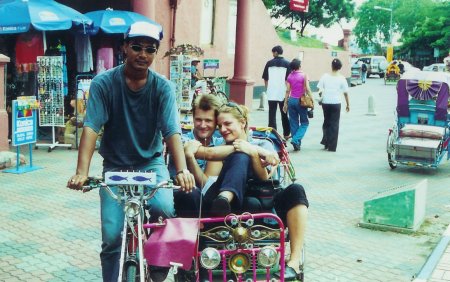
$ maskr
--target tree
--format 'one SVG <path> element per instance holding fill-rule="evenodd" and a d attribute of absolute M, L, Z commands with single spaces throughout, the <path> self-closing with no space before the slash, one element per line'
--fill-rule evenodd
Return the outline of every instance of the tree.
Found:
<path fill-rule="evenodd" d="M 436 9 L 432 17 L 428 17 L 423 21 L 417 24 L 414 30 L 405 34 L 402 41 L 401 52 L 406 53 L 411 50 L 430 50 L 435 48 L 439 49 L 441 56 L 444 58 L 449 50 L 450 42 L 450 19 L 441 11 L 449 11 L 450 6 L 447 6 L 446 9 Z"/>
<path fill-rule="evenodd" d="M 294 30 L 294 23 L 300 23 L 300 33 L 302 37 L 307 24 L 317 27 L 322 25 L 329 28 L 332 24 L 337 23 L 342 19 L 350 20 L 354 12 L 354 5 L 352 1 L 344 0 L 309 0 L 309 12 L 304 12 L 292 11 L 289 6 L 290 0 L 263 0 L 265 5 L 271 11 L 270 13 L 271 17 L 278 19 L 284 19 L 289 21 L 289 28 Z"/>
<path fill-rule="evenodd" d="M 364 3 L 360 6 L 356 14 L 357 24 L 353 31 L 358 45 L 364 52 L 371 48 L 376 48 L 380 49 L 383 43 L 388 43 L 390 38 L 390 18 L 391 14 L 389 11 L 377 10 L 373 7 L 378 6 L 386 8 L 392 7 L 392 32 L 395 34 L 400 34 L 402 37 L 414 31 L 418 25 L 424 22 L 427 17 L 432 18 L 436 16 L 437 9 L 442 9 L 438 14 L 444 13 L 449 10 L 443 9 L 442 5 L 448 5 L 444 1 L 416 0 L 372 0 Z"/>

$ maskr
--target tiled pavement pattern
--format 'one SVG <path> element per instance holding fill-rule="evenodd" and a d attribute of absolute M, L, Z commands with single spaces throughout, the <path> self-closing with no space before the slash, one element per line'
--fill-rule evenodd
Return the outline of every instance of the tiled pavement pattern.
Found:
<path fill-rule="evenodd" d="M 324 151 L 319 143 L 321 135 L 322 111 L 317 107 L 300 152 L 293 152 L 289 144 L 289 150 L 298 175 L 298 181 L 304 185 L 310 201 L 309 218 L 306 239 L 306 281 L 411 281 L 419 272 L 450 222 L 450 164 L 445 160 L 437 170 L 403 167 L 392 170 L 388 166 L 385 148 L 388 129 L 393 124 L 396 99 L 394 85 L 385 86 L 382 79 L 370 78 L 367 84 L 350 89 L 351 113 L 342 112 L 338 151 L 334 153 Z M 68 178 L 75 170 L 77 151 L 57 147 L 51 154 L 44 149 L 33 150 L 34 165 L 45 167 L 40 170 L 23 174 L 0 173 L 0 281 L 101 281 L 101 275 L 99 259 L 100 237 L 98 192 L 94 191 L 84 194 L 66 189 L 65 185 Z M 410 235 L 364 229 L 357 226 L 362 214 L 363 202 L 378 192 L 405 184 L 415 183 L 428 178 L 428 186 L 426 220 L 418 232 Z M 256 111 L 260 102 L 255 100 L 251 124 L 265 126 L 267 121 L 267 112 Z M 366 116 L 369 93 L 374 96 L 376 116 Z M 101 171 L 101 159 L 96 153 L 90 171 L 95 175 Z M 23 153 L 28 154 L 24 145 Z M 448 259 L 445 266 L 448 271 Z"/>
<path fill-rule="evenodd" d="M 450 239 L 450 224 L 449 226 L 445 232 L 444 235 L 441 240 L 441 243 L 446 244 L 447 246 L 443 252 L 440 258 L 440 260 L 432 273 L 431 277 L 432 278 L 427 281 L 432 282 L 439 282 L 450 281 L 450 243 L 449 245 Z"/>
<path fill-rule="evenodd" d="M 437 266 L 433 273 L 429 282 L 437 282 L 450 281 L 450 247 L 449 245 L 444 253 L 440 262 Z"/>

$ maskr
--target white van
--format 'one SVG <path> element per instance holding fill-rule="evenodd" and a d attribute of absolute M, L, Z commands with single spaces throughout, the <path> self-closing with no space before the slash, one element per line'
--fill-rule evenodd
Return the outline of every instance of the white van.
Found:
<path fill-rule="evenodd" d="M 357 60 L 360 61 L 364 62 L 367 66 L 367 77 L 369 77 L 374 74 L 379 75 L 380 79 L 384 77 L 385 71 L 388 65 L 388 63 L 385 57 L 383 56 L 369 56 L 365 57 L 361 57 Z"/>

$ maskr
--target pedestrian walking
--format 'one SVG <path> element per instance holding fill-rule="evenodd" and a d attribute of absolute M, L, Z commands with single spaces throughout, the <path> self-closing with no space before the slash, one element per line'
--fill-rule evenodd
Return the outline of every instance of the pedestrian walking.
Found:
<path fill-rule="evenodd" d="M 300 105 L 300 98 L 305 95 L 310 96 L 312 100 L 311 91 L 307 75 L 300 69 L 301 65 L 301 61 L 297 59 L 293 59 L 290 65 L 291 72 L 286 81 L 286 92 L 284 102 L 283 111 L 289 114 L 290 129 L 292 136 L 291 143 L 294 148 L 294 151 L 299 151 L 301 148 L 301 143 L 309 125 L 308 114 L 308 108 L 304 107 Z"/>
<path fill-rule="evenodd" d="M 283 52 L 282 47 L 278 45 L 272 48 L 273 59 L 268 61 L 265 66 L 262 77 L 265 83 L 267 97 L 269 108 L 269 117 L 268 126 L 277 129 L 276 115 L 278 106 L 280 110 L 283 129 L 283 133 L 285 140 L 289 139 L 291 134 L 288 116 L 283 110 L 285 92 L 286 90 L 286 86 L 285 82 L 289 73 L 289 62 L 282 56 Z"/>
<path fill-rule="evenodd" d="M 324 145 L 324 149 L 330 151 L 335 152 L 337 147 L 338 140 L 341 104 L 341 96 L 344 94 L 346 105 L 346 111 L 349 112 L 350 110 L 348 94 L 348 84 L 344 76 L 340 74 L 339 70 L 341 69 L 342 65 L 341 61 L 338 59 L 333 59 L 331 64 L 332 70 L 331 74 L 325 73 L 320 79 L 318 85 L 319 91 L 319 95 L 322 99 L 322 104 L 324 119 L 322 128 L 323 132 L 323 136 L 320 143 Z"/>
<path fill-rule="evenodd" d="M 366 83 L 367 73 L 367 65 L 363 62 L 362 61 L 361 70 L 361 77 L 362 83 Z"/>
<path fill-rule="evenodd" d="M 80 190 L 87 179 L 97 136 L 103 126 L 104 130 L 99 152 L 103 159 L 103 172 L 112 171 L 155 171 L 157 183 L 169 179 L 169 174 L 162 155 L 164 139 L 173 157 L 176 172 L 176 180 L 184 191 L 191 191 L 195 181 L 193 176 L 187 169 L 180 133 L 181 133 L 175 93 L 172 85 L 167 79 L 150 69 L 158 50 L 162 36 L 162 29 L 159 25 L 143 22 L 137 22 L 132 24 L 126 36 L 124 49 L 127 58 L 125 64 L 116 67 L 99 74 L 93 79 L 90 87 L 88 103 L 80 145 L 76 172 L 69 180 L 66 186 L 72 189 Z M 124 217 L 123 207 L 110 197 L 105 189 L 100 189 L 102 237 L 102 249 L 100 254 L 102 269 L 103 281 L 116 281 L 119 273 L 119 265 Z M 175 215 L 172 189 L 160 189 L 148 203 L 152 207 L 151 218 L 156 220 L 160 217 L 169 218 Z M 169 268 L 151 272 L 152 281 L 163 281 L 167 275 Z M 111 187 L 114 193 L 118 187 Z"/>

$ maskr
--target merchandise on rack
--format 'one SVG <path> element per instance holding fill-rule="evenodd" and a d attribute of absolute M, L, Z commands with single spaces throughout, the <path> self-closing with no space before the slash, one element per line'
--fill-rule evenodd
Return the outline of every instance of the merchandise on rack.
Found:
<path fill-rule="evenodd" d="M 177 96 L 177 106 L 181 112 L 189 112 L 191 109 L 191 105 L 193 93 L 191 91 L 191 56 L 187 55 L 170 55 L 170 79 L 175 85 L 175 92 Z"/>
<path fill-rule="evenodd" d="M 64 100 L 62 87 L 63 87 L 62 56 L 37 56 L 38 68 L 38 97 L 41 106 L 39 112 L 39 126 L 64 126 Z"/>
<path fill-rule="evenodd" d="M 49 153 L 55 146 L 71 147 L 71 144 L 59 144 L 55 139 L 55 127 L 65 127 L 64 110 L 64 99 L 63 88 L 64 84 L 63 79 L 63 60 L 62 56 L 37 56 L 38 74 L 37 73 L 38 88 L 38 99 L 40 103 L 39 116 L 39 126 L 52 126 L 52 143 L 48 144 L 36 144 L 36 147 L 43 146 L 48 146 Z"/>

